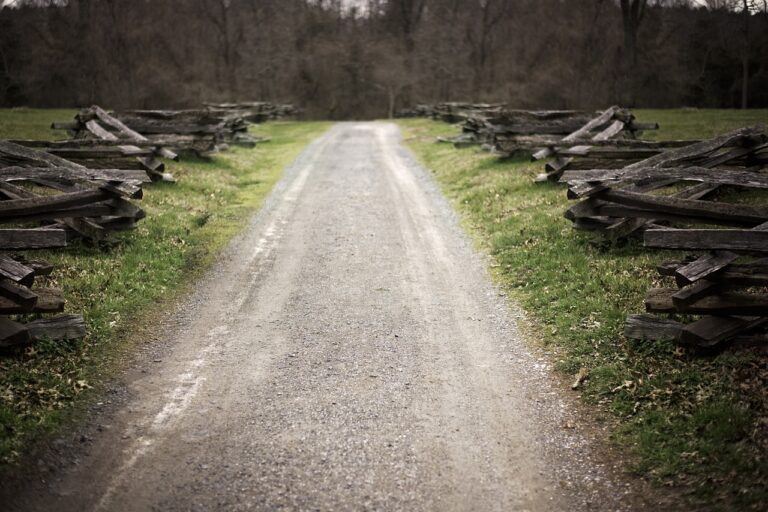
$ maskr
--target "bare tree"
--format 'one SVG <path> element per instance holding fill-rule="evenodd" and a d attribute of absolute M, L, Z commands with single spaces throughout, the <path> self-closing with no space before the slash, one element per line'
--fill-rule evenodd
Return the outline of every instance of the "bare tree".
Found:
<path fill-rule="evenodd" d="M 219 89 L 227 92 L 230 97 L 234 97 L 238 87 L 236 67 L 237 53 L 237 46 L 242 39 L 242 24 L 235 24 L 234 30 L 231 17 L 232 0 L 202 0 L 198 3 L 202 8 L 203 14 L 216 30 L 216 37 L 220 54 L 221 66 L 217 65 L 217 78 Z M 223 66 L 224 74 L 220 71 Z"/>
<path fill-rule="evenodd" d="M 488 81 L 493 81 L 493 73 L 491 69 L 490 77 L 486 77 L 487 68 L 493 64 L 494 40 L 495 30 L 510 12 L 510 0 L 478 0 L 479 19 L 473 20 L 467 31 L 467 39 L 472 48 L 471 59 L 471 65 L 473 69 L 473 84 L 472 97 L 476 100 L 480 100 L 483 92 L 484 84 Z"/>
<path fill-rule="evenodd" d="M 694 8 L 692 0 L 365 0 L 363 12 L 348 8 L 349 2 L 336 0 L 170 0 L 15 0 L 15 6 L 0 11 L 0 105 L 77 106 L 99 101 L 112 108 L 167 108 L 196 106 L 207 99 L 259 99 L 297 102 L 311 116 L 340 118 L 390 116 L 401 107 L 447 100 L 507 101 L 511 106 L 525 108 L 596 108 L 612 103 L 667 107 L 684 104 L 705 107 L 768 106 L 768 29 L 767 0 L 706 0 L 708 9 Z"/>
<path fill-rule="evenodd" d="M 635 82 L 632 75 L 637 72 L 638 58 L 638 36 L 639 28 L 643 19 L 648 2 L 648 0 L 621 0 L 622 20 L 624 39 L 624 43 L 623 47 L 624 51 L 624 75 L 625 85 L 629 94 L 628 99 L 629 106 L 634 106 L 636 97 Z"/>
<path fill-rule="evenodd" d="M 744 21 L 743 30 L 742 68 L 742 85 L 741 106 L 742 110 L 748 108 L 749 98 L 749 74 L 750 52 L 750 20 L 751 16 L 749 0 L 743 0 L 743 11 L 742 16 Z"/>

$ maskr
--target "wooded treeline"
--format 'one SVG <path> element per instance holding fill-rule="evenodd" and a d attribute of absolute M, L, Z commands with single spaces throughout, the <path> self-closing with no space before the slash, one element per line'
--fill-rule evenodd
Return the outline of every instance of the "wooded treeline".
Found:
<path fill-rule="evenodd" d="M 44 0 L 36 0 L 0 10 L 0 106 L 74 107 L 97 103 L 116 108 L 179 108 L 199 105 L 204 101 L 265 100 L 296 103 L 310 116 L 335 119 L 381 117 L 397 109 L 419 103 L 456 100 L 503 101 L 516 108 L 590 108 L 613 104 L 641 107 L 741 107 L 746 84 L 746 102 L 749 107 L 768 107 L 768 17 L 765 0 L 709 0 L 709 8 L 694 8 L 687 0 L 361 0 L 357 9 L 340 0 Z M 750 6 L 752 14 L 746 16 L 742 4 Z"/>

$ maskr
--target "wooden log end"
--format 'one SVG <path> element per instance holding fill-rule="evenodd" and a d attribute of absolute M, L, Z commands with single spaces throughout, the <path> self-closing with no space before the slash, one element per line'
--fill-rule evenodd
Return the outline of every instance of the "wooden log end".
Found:
<path fill-rule="evenodd" d="M 768 322 L 768 318 L 762 318 L 706 316 L 697 321 L 685 326 L 681 332 L 680 342 L 684 344 L 705 348 L 710 348 Z"/>
<path fill-rule="evenodd" d="M 86 326 L 83 317 L 79 315 L 61 315 L 59 316 L 44 319 L 36 320 L 27 324 L 30 337 L 33 341 L 43 339 L 57 340 L 80 339 L 86 335 Z"/>
<path fill-rule="evenodd" d="M 30 343 L 31 340 L 28 328 L 23 324 L 13 321 L 8 318 L 0 316 L 0 347 L 5 348 L 25 345 Z"/>
<path fill-rule="evenodd" d="M 677 321 L 660 317 L 655 315 L 641 314 L 628 316 L 624 328 L 624 336 L 630 339 L 659 341 L 664 340 L 678 340 L 684 325 Z"/>

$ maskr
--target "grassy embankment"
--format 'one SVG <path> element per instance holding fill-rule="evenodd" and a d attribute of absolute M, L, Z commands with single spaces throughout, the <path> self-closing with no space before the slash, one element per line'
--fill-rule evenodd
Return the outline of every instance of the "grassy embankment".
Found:
<path fill-rule="evenodd" d="M 768 416 L 765 386 L 768 382 L 766 358 L 750 351 L 727 351 L 711 357 L 700 357 L 669 343 L 643 343 L 627 341 L 620 333 L 627 313 L 642 312 L 644 295 L 649 288 L 660 283 L 654 265 L 675 255 L 644 249 L 639 242 L 613 246 L 594 242 L 590 235 L 576 232 L 562 215 L 569 205 L 563 185 L 532 183 L 543 166 L 520 159 L 504 162 L 475 148 L 456 150 L 449 144 L 437 144 L 434 137 L 457 134 L 456 127 L 427 120 L 403 120 L 406 142 L 433 174 L 462 217 L 467 228 L 494 259 L 494 271 L 501 284 L 531 313 L 536 333 L 562 373 L 570 376 L 587 367 L 591 373 L 579 392 L 606 421 L 615 422 L 615 439 L 635 454 L 633 470 L 660 483 L 673 486 L 714 508 L 763 507 L 768 499 L 768 467 L 765 456 L 768 445 Z M 648 138 L 677 139 L 705 138 L 736 127 L 768 121 L 768 111 L 671 111 L 636 111 L 641 121 L 658 121 L 663 127 Z"/>
<path fill-rule="evenodd" d="M 67 300 L 67 311 L 83 313 L 87 322 L 89 334 L 85 340 L 62 343 L 40 343 L 15 353 L 0 355 L 0 465 L 14 461 L 32 441 L 56 429 L 74 409 L 73 404 L 84 403 L 118 368 L 140 336 L 149 341 L 160 333 L 142 332 L 142 327 L 200 274 L 260 205 L 285 168 L 299 153 L 307 143 L 327 129 L 328 123 L 288 123 L 277 122 L 253 127 L 254 134 L 272 137 L 271 142 L 258 145 L 256 149 L 235 148 L 208 161 L 184 159 L 167 167 L 179 183 L 147 185 L 140 205 L 146 210 L 147 218 L 141 221 L 137 230 L 117 236 L 115 245 L 108 248 L 91 247 L 77 243 L 63 250 L 35 252 L 34 256 L 48 260 L 56 266 L 50 285 L 62 288 Z M 0 138 L 51 139 L 62 135 L 49 129 L 51 121 L 71 119 L 75 111 L 59 110 L 0 110 Z"/>

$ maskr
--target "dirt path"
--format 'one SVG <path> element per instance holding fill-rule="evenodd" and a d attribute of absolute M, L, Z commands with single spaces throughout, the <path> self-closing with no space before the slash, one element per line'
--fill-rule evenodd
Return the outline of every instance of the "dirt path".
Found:
<path fill-rule="evenodd" d="M 625 487 L 596 462 L 581 431 L 562 428 L 573 414 L 550 383 L 547 365 L 525 349 L 510 309 L 486 276 L 483 259 L 476 255 L 432 181 L 401 146 L 396 126 L 384 123 L 340 124 L 310 146 L 288 171 L 263 210 L 208 277 L 167 334 L 167 353 L 142 363 L 126 378 L 127 396 L 118 408 L 93 419 L 94 433 L 73 464 L 31 491 L 17 494 L 11 507 L 23 510 L 209 511 L 214 510 L 500 510 L 614 510 L 631 507 Z"/>

